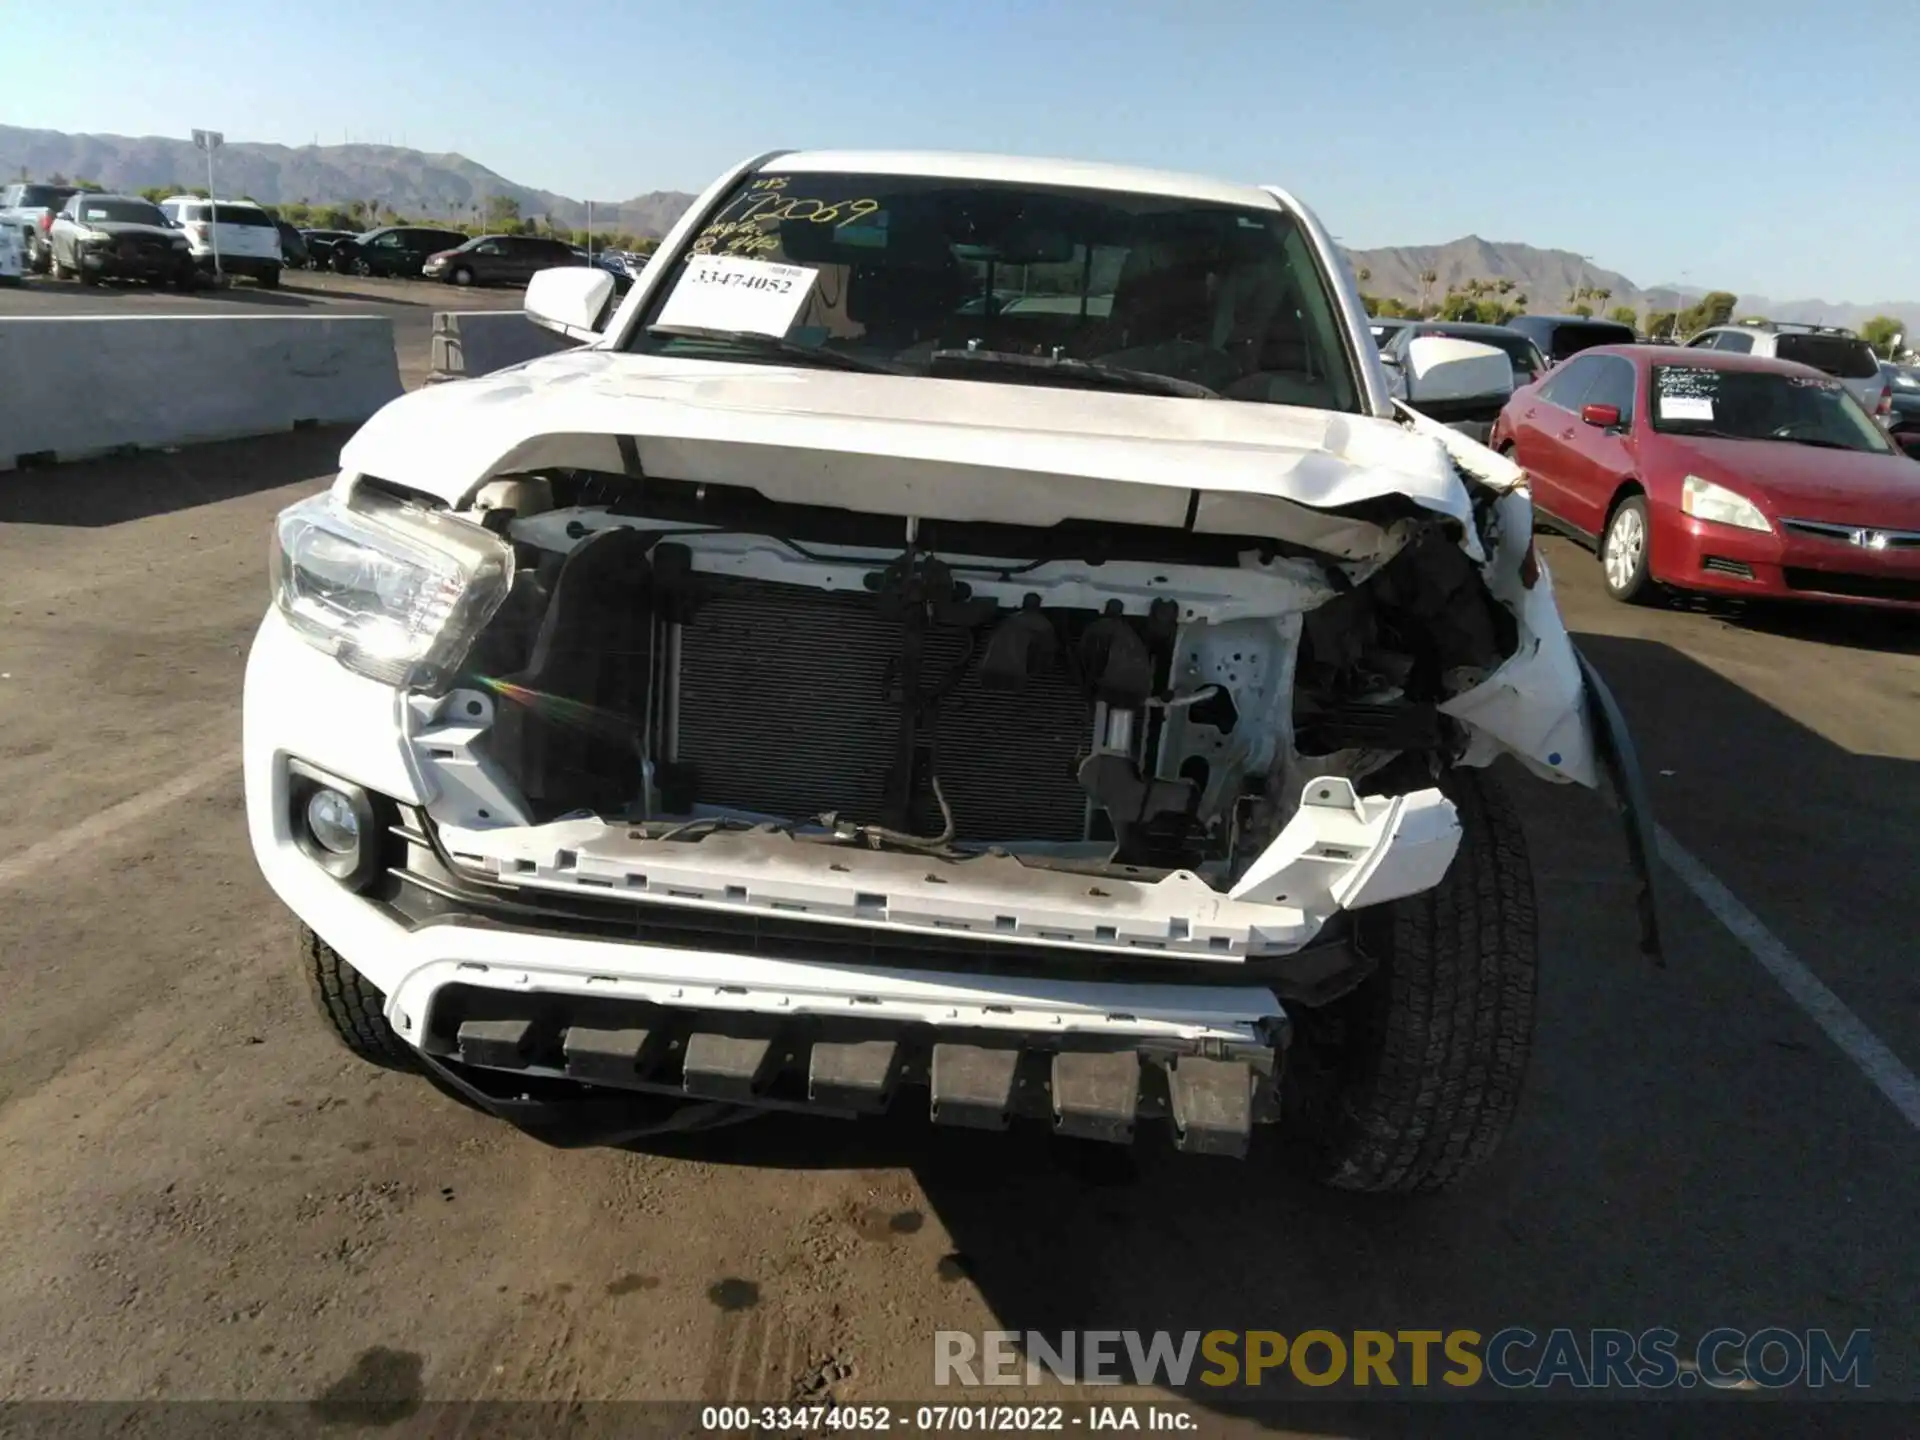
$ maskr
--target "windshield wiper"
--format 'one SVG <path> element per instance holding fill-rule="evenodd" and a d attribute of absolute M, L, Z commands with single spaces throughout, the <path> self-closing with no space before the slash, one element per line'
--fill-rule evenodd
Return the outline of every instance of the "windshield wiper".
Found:
<path fill-rule="evenodd" d="M 1219 398 L 1218 392 L 1202 384 L 1162 374 L 1114 366 L 1068 357 L 1033 356 L 1018 353 L 971 349 L 944 349 L 934 351 L 929 360 L 929 369 L 946 364 L 967 365 L 1032 375 L 1036 378 L 1058 376 L 1115 389 L 1182 398 Z"/>
<path fill-rule="evenodd" d="M 1784 436 L 1775 435 L 1768 438 L 1818 448 L 1848 451 L 1852 451 L 1862 448 L 1843 443 L 1814 437 Z"/>
<path fill-rule="evenodd" d="M 798 361 L 843 370 L 898 375 L 906 373 L 885 362 L 761 332 L 700 326 L 654 324 L 648 327 L 649 334 L 672 338 L 695 339 L 722 343 Z"/>

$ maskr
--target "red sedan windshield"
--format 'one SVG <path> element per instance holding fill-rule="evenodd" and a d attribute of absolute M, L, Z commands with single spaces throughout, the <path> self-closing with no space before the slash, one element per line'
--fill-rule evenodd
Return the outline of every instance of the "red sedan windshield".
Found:
<path fill-rule="evenodd" d="M 1840 382 L 1829 378 L 1695 366 L 1657 365 L 1653 368 L 1652 428 L 1667 434 L 1781 442 L 1872 453 L 1890 453 L 1892 448 L 1878 426 Z"/>

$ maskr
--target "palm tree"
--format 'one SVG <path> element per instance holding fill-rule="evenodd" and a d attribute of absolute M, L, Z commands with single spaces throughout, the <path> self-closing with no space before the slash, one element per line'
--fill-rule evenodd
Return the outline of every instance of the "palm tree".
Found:
<path fill-rule="evenodd" d="M 1431 287 L 1438 281 L 1437 271 L 1431 268 L 1420 271 L 1417 277 L 1421 288 L 1421 309 L 1426 310 Z"/>

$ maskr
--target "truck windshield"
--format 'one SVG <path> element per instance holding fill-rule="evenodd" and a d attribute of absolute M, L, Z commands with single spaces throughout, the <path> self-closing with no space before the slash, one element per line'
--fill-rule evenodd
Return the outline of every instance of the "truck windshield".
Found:
<path fill-rule="evenodd" d="M 165 227 L 168 223 L 158 207 L 142 201 L 128 200 L 106 200 L 98 202 L 86 202 L 80 208 L 80 220 L 89 223 L 127 223 Z"/>
<path fill-rule="evenodd" d="M 1179 197 L 953 178 L 781 171 L 776 167 L 749 176 L 727 195 L 670 270 L 628 339 L 632 350 L 756 363 L 792 363 L 797 346 L 831 349 L 908 374 L 930 373 L 1004 384 L 1124 386 L 1126 373 L 1180 383 L 1137 387 L 1164 395 L 1216 393 L 1224 398 L 1355 412 L 1361 401 L 1344 329 L 1311 243 L 1293 218 L 1278 208 L 1245 208 Z M 780 337 L 788 346 L 727 345 L 732 330 Z"/>

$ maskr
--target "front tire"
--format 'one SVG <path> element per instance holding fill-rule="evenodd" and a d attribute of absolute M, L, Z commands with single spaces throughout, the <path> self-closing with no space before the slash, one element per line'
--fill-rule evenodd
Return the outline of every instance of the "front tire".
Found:
<path fill-rule="evenodd" d="M 450 278 L 455 285 L 463 288 L 470 287 L 475 283 L 475 276 L 473 270 L 466 266 L 460 266 L 453 270 Z"/>
<path fill-rule="evenodd" d="M 1650 568 L 1650 524 L 1645 496 L 1633 495 L 1623 499 L 1609 518 L 1599 549 L 1604 581 L 1609 594 L 1622 603 L 1639 603 L 1649 598 L 1655 587 Z"/>
<path fill-rule="evenodd" d="M 301 963 L 314 1001 L 336 1038 L 359 1058 L 377 1066 L 400 1071 L 417 1070 L 412 1051 L 387 1022 L 384 1014 L 385 996 L 309 928 L 300 927 Z"/>
<path fill-rule="evenodd" d="M 1537 981 L 1536 902 L 1528 853 L 1516 811 L 1496 780 L 1481 770 L 1453 771 L 1440 783 L 1459 811 L 1463 831 L 1457 856 L 1439 887 L 1356 913 L 1358 939 L 1377 967 L 1356 990 L 1327 1006 L 1299 1011 L 1284 1080 L 1284 1130 L 1308 1149 L 1311 1167 L 1323 1184 L 1350 1192 L 1425 1193 L 1453 1187 L 1494 1154 L 1516 1112 L 1530 1053 Z"/>
<path fill-rule="evenodd" d="M 259 288 L 266 289 L 275 289 L 279 288 L 281 276 L 278 269 L 261 270 L 256 277 L 256 283 Z"/>

